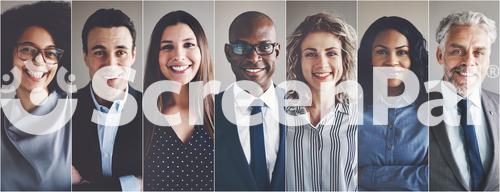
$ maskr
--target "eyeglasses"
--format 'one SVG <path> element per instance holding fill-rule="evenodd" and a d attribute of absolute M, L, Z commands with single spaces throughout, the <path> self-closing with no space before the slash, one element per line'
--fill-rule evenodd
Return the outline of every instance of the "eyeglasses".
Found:
<path fill-rule="evenodd" d="M 53 65 L 58 64 L 62 57 L 64 52 L 64 50 L 58 48 L 52 47 L 46 48 L 42 50 L 42 49 L 36 47 L 29 43 L 21 43 L 17 45 L 17 57 L 24 61 L 28 60 L 32 60 L 38 56 L 41 53 L 44 60 L 46 64 L 51 65 Z"/>
<path fill-rule="evenodd" d="M 238 42 L 236 43 L 230 43 L 229 45 L 231 48 L 233 53 L 237 55 L 244 56 L 251 54 L 254 49 L 257 54 L 261 56 L 265 56 L 269 55 L 273 53 L 275 48 L 278 44 L 277 42 L 273 43 L 268 42 L 256 44 L 255 45 L 249 44 L 242 42 Z"/>

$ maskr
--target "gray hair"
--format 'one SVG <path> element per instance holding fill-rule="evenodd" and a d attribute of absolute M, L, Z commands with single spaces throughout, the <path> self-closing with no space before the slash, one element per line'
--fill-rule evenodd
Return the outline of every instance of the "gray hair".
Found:
<path fill-rule="evenodd" d="M 438 29 L 436 33 L 436 40 L 439 45 L 441 49 L 444 49 L 444 44 L 446 41 L 448 32 L 451 26 L 458 25 L 478 25 L 482 27 L 488 34 L 489 39 L 491 45 L 495 42 L 497 34 L 496 29 L 495 21 L 487 17 L 483 14 L 479 12 L 466 11 L 466 12 L 453 13 L 449 15 L 445 18 L 441 20 Z"/>

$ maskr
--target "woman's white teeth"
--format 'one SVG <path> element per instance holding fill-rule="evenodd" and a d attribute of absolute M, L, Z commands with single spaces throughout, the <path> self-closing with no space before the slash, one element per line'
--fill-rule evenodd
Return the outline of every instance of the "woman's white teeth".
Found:
<path fill-rule="evenodd" d="M 172 66 L 171 68 L 175 71 L 183 71 L 187 69 L 188 67 L 189 69 L 189 65 L 184 65 L 182 66 Z"/>
<path fill-rule="evenodd" d="M 315 76 L 320 77 L 325 77 L 330 75 L 332 73 L 330 72 L 317 72 L 312 74 Z"/>
<path fill-rule="evenodd" d="M 253 73 L 259 72 L 260 71 L 264 69 L 251 69 L 247 68 L 246 70 L 245 68 L 245 71 Z"/>
<path fill-rule="evenodd" d="M 32 77 L 39 79 L 40 78 L 44 75 L 44 72 L 38 71 L 36 71 L 26 70 L 28 74 Z"/>

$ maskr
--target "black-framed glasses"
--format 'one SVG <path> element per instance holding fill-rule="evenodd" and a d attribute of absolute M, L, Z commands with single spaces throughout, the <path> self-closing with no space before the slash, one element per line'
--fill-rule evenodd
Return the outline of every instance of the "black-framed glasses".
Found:
<path fill-rule="evenodd" d="M 267 42 L 256 44 L 250 44 L 242 42 L 235 42 L 237 43 L 232 43 L 228 44 L 231 48 L 233 53 L 237 55 L 244 56 L 251 54 L 253 50 L 254 51 L 259 55 L 261 56 L 265 56 L 269 55 L 273 53 L 275 48 L 278 44 L 277 42 L 273 43 L 269 42 Z"/>
<path fill-rule="evenodd" d="M 33 45 L 34 44 L 28 43 L 19 43 L 16 49 L 17 57 L 24 61 L 28 60 L 32 60 L 38 56 L 38 54 L 42 54 L 42 57 L 46 64 L 53 65 L 58 64 L 62 57 L 64 52 L 64 50 L 55 47 L 51 47 L 43 49 L 38 48 Z"/>

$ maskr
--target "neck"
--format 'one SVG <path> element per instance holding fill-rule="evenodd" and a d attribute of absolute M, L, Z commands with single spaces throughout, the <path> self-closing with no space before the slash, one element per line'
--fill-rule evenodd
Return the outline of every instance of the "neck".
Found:
<path fill-rule="evenodd" d="M 328 97 L 335 96 L 335 89 L 323 90 L 322 91 L 313 89 L 311 90 L 312 98 L 312 102 L 310 107 L 308 108 L 312 108 L 318 110 L 323 110 L 327 111 L 330 109 L 331 109 L 335 102 L 335 98 L 331 99 L 325 98 Z M 325 99 L 321 100 L 322 96 Z"/>
<path fill-rule="evenodd" d="M 190 85 L 186 84 L 182 86 L 180 91 L 179 94 L 171 94 L 171 98 L 167 104 L 167 106 L 176 106 L 181 108 L 182 109 L 188 109 L 189 107 L 189 86 Z"/>
<path fill-rule="evenodd" d="M 401 86 L 395 87 L 389 87 L 388 92 L 388 96 L 397 96 L 401 95 L 404 91 L 404 84 L 399 85 Z"/>
<path fill-rule="evenodd" d="M 18 98 L 19 98 L 22 105 L 22 106 L 26 111 L 31 112 L 35 109 L 35 107 L 43 101 L 48 97 L 48 91 L 46 88 L 39 91 L 30 91 L 20 87 L 16 90 L 16 94 Z M 33 94 L 33 97 L 30 96 Z"/>

